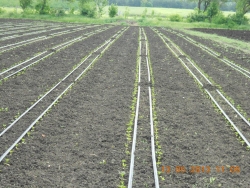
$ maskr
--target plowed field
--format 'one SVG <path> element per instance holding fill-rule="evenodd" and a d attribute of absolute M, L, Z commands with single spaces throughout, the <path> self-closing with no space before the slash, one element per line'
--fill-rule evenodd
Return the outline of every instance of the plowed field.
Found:
<path fill-rule="evenodd" d="M 93 188 L 134 187 L 139 188 L 146 187 L 179 188 L 223 187 L 227 188 L 250 187 L 249 173 L 250 149 L 250 98 L 250 65 L 248 60 L 250 55 L 233 48 L 227 48 L 211 41 L 170 29 L 131 26 L 63 24 L 46 22 L 30 22 L 19 20 L 0 19 L 0 181 L 0 187 L 76 187 Z M 232 55 L 237 53 L 243 56 Z"/>

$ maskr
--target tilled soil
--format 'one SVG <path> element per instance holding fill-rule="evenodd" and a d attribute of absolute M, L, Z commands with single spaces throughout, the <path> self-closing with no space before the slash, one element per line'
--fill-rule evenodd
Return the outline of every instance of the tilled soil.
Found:
<path fill-rule="evenodd" d="M 226 187 L 230 188 L 239 187 L 246 187 L 250 186 L 250 182 L 247 177 L 250 169 L 248 164 L 249 156 L 249 152 L 244 149 L 236 139 L 224 120 L 220 114 L 214 111 L 212 104 L 194 83 L 193 79 L 188 74 L 185 69 L 161 40 L 158 36 L 149 29 L 147 31 L 150 47 L 152 66 L 155 79 L 155 87 L 159 133 L 159 139 L 162 147 L 163 155 L 162 164 L 167 172 L 168 166 L 171 167 L 170 173 L 163 173 L 165 180 L 161 182 L 160 187 Z M 207 175 L 205 167 L 205 172 L 195 173 L 189 173 L 188 171 L 192 170 L 192 166 L 209 166 L 212 172 Z M 232 165 L 237 165 L 241 167 L 241 174 L 236 174 L 230 173 L 228 167 Z M 187 173 L 181 173 L 176 171 L 177 166 L 184 166 Z M 217 166 L 220 169 L 223 166 L 226 168 L 224 173 L 215 171 Z M 210 179 L 211 177 L 215 178 L 214 183 Z"/>
<path fill-rule="evenodd" d="M 221 55 L 226 57 L 230 60 L 250 70 L 250 52 L 245 52 L 239 49 L 238 50 L 236 45 L 233 49 L 233 47 L 230 47 L 222 44 L 217 41 L 212 40 L 208 39 L 204 39 L 204 38 L 189 34 L 186 33 L 179 30 L 176 31 L 179 32 L 206 46 L 212 49 L 217 52 L 221 53 Z"/>
<path fill-rule="evenodd" d="M 0 106 L 5 108 L 8 107 L 8 112 L 0 113 L 1 123 L 7 125 L 14 119 L 17 114 L 22 114 L 27 108 L 31 106 L 31 103 L 38 99 L 39 95 L 43 94 L 61 79 L 72 69 L 74 65 L 80 63 L 81 59 L 88 55 L 91 51 L 99 46 L 105 42 L 106 38 L 110 38 L 123 27 L 118 26 L 112 29 L 107 30 L 98 35 L 94 35 L 82 41 L 77 42 L 67 48 L 56 53 L 47 58 L 40 62 L 36 65 L 30 68 L 23 74 L 10 79 L 3 83 L 0 87 L 0 94 L 2 99 L 5 99 L 0 101 Z M 0 146 L 1 149 L 4 146 Z"/>
<path fill-rule="evenodd" d="M 134 170 L 133 181 L 133 188 L 150 187 L 155 187 L 154 174 L 152 161 L 151 144 L 151 131 L 150 118 L 149 95 L 149 84 L 152 84 L 148 80 L 148 70 L 146 58 L 146 54 L 149 52 L 146 52 L 146 42 L 143 34 L 142 33 L 143 38 L 141 46 L 140 79 L 140 100 L 137 126 L 137 138 L 135 148 Z"/>
<path fill-rule="evenodd" d="M 226 37 L 231 38 L 232 38 L 245 41 L 249 42 L 250 40 L 250 31 L 246 30 L 237 30 L 221 29 L 216 29 L 200 28 L 192 28 L 192 30 L 198 31 L 206 33 L 215 34 Z"/>
<path fill-rule="evenodd" d="M 1 46 L 6 46 L 4 45 L 12 44 L 20 42 L 27 40 L 32 39 L 39 37 L 45 36 L 45 37 L 52 33 L 55 33 L 65 31 L 65 27 L 64 29 L 61 25 L 61 27 L 58 27 L 57 29 L 50 31 L 52 30 L 48 29 L 44 32 L 36 34 L 36 33 L 29 35 L 24 36 L 11 39 L 6 39 L 8 40 L 1 41 Z"/>
<path fill-rule="evenodd" d="M 1 53 L 0 58 L 1 63 L 0 66 L 0 70 L 8 68 L 12 65 L 26 60 L 27 59 L 32 57 L 36 54 L 40 52 L 40 53 L 44 51 L 71 40 L 80 36 L 84 35 L 84 33 L 88 33 L 96 30 L 101 28 L 103 27 L 95 27 L 93 28 L 87 28 L 83 30 L 57 36 L 47 39 L 33 43 L 29 44 Z"/>
<path fill-rule="evenodd" d="M 126 124 L 129 118 L 131 99 L 135 75 L 136 57 L 136 53 L 138 46 L 137 42 L 138 34 L 138 28 L 131 27 L 121 38 L 117 40 L 95 65 L 93 68 L 60 102 L 36 129 L 31 138 L 27 140 L 27 144 L 21 145 L 20 150 L 13 153 L 13 159 L 10 166 L 1 166 L 2 171 L 0 177 L 2 185 L 17 187 L 30 187 L 34 185 L 41 187 L 116 187 L 119 183 L 119 171 L 121 171 L 121 160 L 124 156 Z M 14 174 L 9 174 L 14 170 Z"/>
<path fill-rule="evenodd" d="M 115 41 L 95 63 L 82 79 L 76 82 L 73 88 L 59 100 L 58 104 L 52 107 L 51 111 L 37 124 L 29 137 L 25 136 L 24 143 L 20 143 L 13 153 L 6 157 L 9 161 L 4 160 L 0 165 L 0 187 L 84 187 L 88 188 L 111 187 L 117 187 L 120 183 L 120 173 L 125 171 L 125 185 L 127 186 L 130 160 L 130 156 L 125 153 L 125 143 L 127 143 L 126 129 L 131 117 L 131 110 L 132 96 L 135 80 L 139 31 L 139 27 L 130 27 L 120 38 Z M 165 170 L 160 179 L 160 187 L 223 187 L 227 188 L 244 187 L 250 187 L 249 174 L 249 154 L 236 138 L 221 114 L 217 113 L 212 103 L 202 92 L 178 60 L 155 33 L 149 28 L 145 28 L 149 43 L 150 55 L 155 83 L 154 88 L 156 96 L 156 107 L 159 140 L 163 154 L 158 171 Z M 43 61 L 30 68 L 23 74 L 8 80 L 0 86 L 0 109 L 8 107 L 7 111 L 0 111 L 0 127 L 4 123 L 9 123 L 17 113 L 21 113 L 40 95 L 66 75 L 83 58 L 124 27 L 116 26 L 57 52 Z M 166 32 L 168 36 L 178 45 L 228 93 L 238 103 L 249 112 L 248 88 L 242 83 L 250 83 L 245 78 L 223 65 L 177 36 Z M 140 175 L 134 178 L 134 187 L 154 187 L 152 166 L 150 162 L 150 138 L 148 116 L 148 98 L 144 97 L 141 103 L 140 110 L 145 113 L 140 117 L 138 126 L 141 142 L 137 142 L 135 172 Z M 14 64 L 18 58 L 25 59 L 25 51 L 31 50 L 31 55 L 52 45 L 49 40 L 44 43 L 27 45 L 22 54 L 15 55 L 14 50 L 9 51 L 14 54 L 9 60 Z M 233 173 L 229 171 L 234 166 L 240 166 L 240 173 Z M 122 168 L 122 159 L 126 159 L 127 168 Z M 21 134 L 21 129 L 16 129 L 11 133 Z M 0 19 L 0 23 L 7 23 L 11 21 Z M 11 22 L 15 25 L 22 21 L 21 20 Z M 53 43 L 63 39 L 61 35 Z M 146 88 L 148 83 L 140 83 Z M 4 148 L 1 140 L 0 148 Z M 146 89 L 141 93 L 146 95 Z M 141 68 L 146 72 L 145 66 Z"/>
<path fill-rule="evenodd" d="M 250 95 L 249 84 L 250 86 L 250 80 L 246 77 L 225 64 L 221 62 L 216 58 L 203 51 L 203 50 L 191 43 L 176 35 L 166 31 L 160 30 L 164 33 L 188 55 L 206 74 L 211 77 L 216 84 L 220 85 L 222 89 L 229 97 L 233 99 L 236 105 L 240 105 L 247 114 L 250 110 L 250 101 L 248 96 Z"/>

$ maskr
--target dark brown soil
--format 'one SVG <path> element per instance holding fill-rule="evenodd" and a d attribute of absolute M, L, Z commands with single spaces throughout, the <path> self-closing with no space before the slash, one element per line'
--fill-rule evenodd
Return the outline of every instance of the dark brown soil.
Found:
<path fill-rule="evenodd" d="M 30 137 L 26 136 L 24 144 L 19 144 L 12 154 L 7 156 L 9 164 L 0 163 L 0 187 L 76 187 L 97 188 L 104 187 L 113 188 L 118 187 L 120 180 L 120 171 L 126 171 L 125 183 L 127 187 L 130 158 L 125 152 L 126 134 L 127 124 L 130 119 L 132 96 L 135 79 L 139 31 L 139 27 L 130 27 L 119 39 L 115 41 L 86 74 L 59 102 L 36 126 Z M 160 187 L 178 188 L 209 187 L 221 187 L 230 188 L 241 187 L 246 188 L 250 187 L 249 174 L 249 152 L 242 146 L 228 126 L 222 115 L 216 112 L 211 102 L 202 92 L 177 59 L 154 32 L 149 28 L 145 27 L 149 43 L 153 73 L 155 81 L 156 109 L 159 131 L 159 140 L 162 148 L 163 156 L 161 165 L 171 167 L 171 172 L 162 174 L 165 180 L 160 180 Z M 62 78 L 84 57 L 124 27 L 117 26 L 113 28 L 76 43 L 54 54 L 30 68 L 23 74 L 8 80 L 0 86 L 0 109 L 8 107 L 8 112 L 0 111 L 0 126 L 10 123 L 14 116 L 26 110 L 38 97 Z M 170 33 L 164 32 L 169 37 L 210 76 L 221 85 L 223 90 L 247 111 L 249 111 L 249 80 L 224 65 L 178 36 Z M 148 116 L 140 117 L 140 127 L 138 138 L 144 138 L 144 142 L 139 143 L 137 148 L 135 170 L 140 176 L 135 179 L 135 187 L 145 187 L 147 182 L 152 182 L 152 175 L 149 152 L 150 150 L 147 124 Z M 18 53 L 18 49 L 0 54 L 0 69 L 8 67 L 37 53 L 69 39 L 73 36 L 67 35 L 41 42 L 22 47 L 22 53 Z M 188 172 L 194 166 L 210 168 L 211 172 L 184 173 L 176 172 L 177 166 L 183 166 Z M 148 98 L 143 98 L 140 110 L 148 114 Z M 0 19 L 0 23 L 21 23 L 22 20 L 16 20 Z M 231 173 L 229 168 L 234 165 L 240 166 L 240 173 Z M 23 128 L 16 127 L 11 133 L 20 135 Z M 1 156 L 4 146 L 5 140 L 1 137 L 0 143 Z M 76 33 L 75 37 L 98 28 L 95 28 Z M 123 170 L 122 163 L 123 158 L 127 160 L 128 167 Z M 216 167 L 220 170 L 224 167 L 225 172 L 217 172 Z M 147 187 L 154 187 L 154 183 L 149 183 Z M 9 134 L 9 139 L 13 139 L 14 135 Z M 146 89 L 147 83 L 141 83 Z M 246 61 L 241 61 L 243 67 Z M 162 166 L 158 166 L 159 172 Z"/>
<path fill-rule="evenodd" d="M 188 54 L 190 58 L 194 60 L 196 64 L 218 84 L 221 86 L 223 91 L 230 97 L 234 100 L 237 107 L 238 103 L 247 114 L 250 110 L 250 100 L 248 96 L 250 95 L 249 84 L 250 86 L 250 80 L 246 77 L 225 64 L 221 62 L 216 58 L 205 52 L 201 49 L 193 44 L 174 34 L 161 30 L 164 33 L 174 42 L 187 54 Z M 244 62 L 240 63 L 245 68 Z"/>
<path fill-rule="evenodd" d="M 17 187 L 29 187 L 33 185 L 38 185 L 42 187 L 116 187 L 119 183 L 119 171 L 121 171 L 121 160 L 124 156 L 126 124 L 129 118 L 130 107 L 131 103 L 131 96 L 133 89 L 134 77 L 136 62 L 136 51 L 138 47 L 137 41 L 138 35 L 138 28 L 131 27 L 107 52 L 96 64 L 92 70 L 81 80 L 65 98 L 61 100 L 54 110 L 47 116 L 45 121 L 37 126 L 32 138 L 27 140 L 27 144 L 21 146 L 19 151 L 15 152 L 11 158 L 13 158 L 10 166 L 1 166 L 2 171 L 0 177 L 2 185 Z M 107 164 L 100 164 L 105 160 Z M 14 170 L 15 174 L 9 174 Z M 128 58 L 127 54 L 132 54 Z M 46 137 L 41 137 L 43 133 Z M 30 158 L 35 159 L 30 162 Z"/>
<path fill-rule="evenodd" d="M 215 34 L 226 37 L 236 39 L 245 41 L 249 42 L 250 40 L 250 31 L 246 30 L 237 30 L 221 29 L 216 29 L 200 28 L 192 28 L 192 30 L 198 31 L 211 34 Z"/>
<path fill-rule="evenodd" d="M 204 39 L 204 38 L 189 34 L 183 32 L 179 30 L 176 31 L 180 33 L 181 33 L 186 36 L 187 36 L 204 45 L 214 50 L 215 51 L 219 52 L 224 56 L 228 58 L 229 60 L 233 61 L 238 64 L 250 70 L 250 52 L 245 52 L 237 48 L 237 46 L 233 47 L 231 47 L 225 44 L 222 44 L 221 42 L 208 39 Z"/>
<path fill-rule="evenodd" d="M 182 65 L 165 45 L 158 36 L 149 29 L 147 30 L 151 52 L 151 57 L 155 81 L 155 86 L 157 110 L 159 127 L 159 137 L 163 152 L 162 165 L 171 167 L 170 174 L 164 173 L 165 181 L 161 181 L 160 187 L 181 187 L 185 188 L 192 187 L 246 187 L 250 186 L 250 182 L 247 177 L 250 169 L 248 164 L 249 154 L 240 144 L 235 137 L 220 114 L 216 113 L 211 103 L 198 88 L 194 83 L 193 79 L 189 76 Z M 176 173 L 176 166 L 184 166 L 188 172 L 192 166 L 208 166 L 212 169 L 210 174 L 200 172 L 195 174 L 189 173 Z M 237 165 L 241 167 L 241 174 L 234 174 L 230 173 L 226 165 Z M 216 166 L 225 166 L 225 173 L 216 172 Z M 214 177 L 215 181 L 210 184 L 210 177 Z"/>
<path fill-rule="evenodd" d="M 1 63 L 0 66 L 0 70 L 8 68 L 14 64 L 20 62 L 24 61 L 29 58 L 30 58 L 36 55 L 35 54 L 43 52 L 58 45 L 66 42 L 90 32 L 98 29 L 102 27 L 96 27 L 92 28 L 86 29 L 79 31 L 54 37 L 33 43 L 8 51 L 1 53 L 0 58 Z"/>
<path fill-rule="evenodd" d="M 95 35 L 85 40 L 75 43 L 69 47 L 62 50 L 53 55 L 36 65 L 29 69 L 23 74 L 14 78 L 10 79 L 3 83 L 0 87 L 0 96 L 5 99 L 0 101 L 0 106 L 9 108 L 8 112 L 0 113 L 1 123 L 3 124 L 7 124 L 12 121 L 17 114 L 22 114 L 27 108 L 31 106 L 31 103 L 38 99 L 39 95 L 43 94 L 67 74 L 71 69 L 72 71 L 73 66 L 79 63 L 83 57 L 87 56 L 91 51 L 105 42 L 105 38 L 109 38 L 121 29 L 121 27 L 117 27 L 110 30 L 104 31 L 101 35 L 95 36 Z M 4 140 L 0 146 L 1 153 L 7 147 L 6 143 L 16 138 L 15 136 L 11 140 L 8 135 L 3 137 Z M 19 132 L 24 131 L 23 126 L 19 127 L 13 132 Z"/>

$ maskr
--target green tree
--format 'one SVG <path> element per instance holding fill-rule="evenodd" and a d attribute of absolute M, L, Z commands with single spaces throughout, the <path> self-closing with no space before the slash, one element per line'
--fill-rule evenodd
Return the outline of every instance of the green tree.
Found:
<path fill-rule="evenodd" d="M 50 8 L 48 4 L 48 1 L 46 0 L 39 0 L 37 5 L 35 7 L 36 11 L 40 14 L 49 14 L 50 10 Z"/>
<path fill-rule="evenodd" d="M 94 0 L 97 8 L 98 10 L 99 16 L 101 17 L 104 13 L 104 7 L 108 5 L 108 0 Z"/>
<path fill-rule="evenodd" d="M 207 8 L 206 13 L 208 17 L 210 22 L 211 22 L 212 18 L 217 15 L 220 11 L 219 9 L 219 5 L 218 1 L 213 0 L 215 1 L 210 2 L 208 7 Z"/>
<path fill-rule="evenodd" d="M 113 4 L 111 4 L 111 6 L 109 8 L 109 15 L 111 18 L 116 16 L 118 12 L 118 6 L 117 6 Z"/>
<path fill-rule="evenodd" d="M 95 17 L 96 15 L 96 5 L 94 1 L 92 0 L 79 0 L 79 7 L 81 15 L 91 17 Z"/>
<path fill-rule="evenodd" d="M 32 0 L 19 0 L 20 5 L 23 10 L 24 10 L 29 7 L 31 6 L 32 2 Z"/>
<path fill-rule="evenodd" d="M 151 1 L 152 0 L 141 0 L 141 7 L 152 7 L 153 5 Z"/>
<path fill-rule="evenodd" d="M 236 0 L 236 14 L 244 16 L 246 13 L 250 11 L 250 0 Z"/>
<path fill-rule="evenodd" d="M 212 2 L 215 2 L 219 4 L 219 6 L 228 1 L 229 0 L 188 0 L 191 2 L 195 2 L 197 3 L 197 7 L 199 12 L 203 9 L 203 12 L 205 12 L 208 8 Z"/>

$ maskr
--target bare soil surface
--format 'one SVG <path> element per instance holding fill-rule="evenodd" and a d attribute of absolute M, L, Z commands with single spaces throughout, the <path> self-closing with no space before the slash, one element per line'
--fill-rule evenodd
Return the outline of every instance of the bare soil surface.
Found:
<path fill-rule="evenodd" d="M 205 52 L 201 49 L 193 44 L 176 35 L 166 31 L 160 30 L 164 33 L 175 43 L 192 59 L 193 59 L 198 66 L 215 81 L 216 84 L 220 85 L 223 91 L 230 97 L 234 100 L 237 107 L 238 103 L 247 114 L 250 110 L 250 101 L 248 96 L 250 95 L 249 84 L 250 86 L 250 80 L 242 74 L 223 63 L 216 58 Z"/>
<path fill-rule="evenodd" d="M 8 68 L 14 64 L 16 63 L 20 63 L 34 56 L 39 53 L 43 52 L 58 45 L 66 42 L 90 32 L 101 28 L 103 27 L 95 27 L 93 28 L 87 28 L 83 30 L 57 36 L 47 39 L 33 43 L 29 44 L 4 52 L 0 54 L 0 59 L 1 63 L 0 66 L 0 70 Z"/>
<path fill-rule="evenodd" d="M 75 83 L 74 87 L 60 99 L 58 104 L 52 107 L 51 111 L 36 125 L 30 136 L 26 135 L 23 143 L 19 143 L 18 147 L 0 163 L 0 188 L 39 187 L 75 187 L 98 188 L 102 187 L 115 188 L 120 184 L 120 171 L 125 171 L 125 187 L 128 183 L 130 156 L 124 152 L 127 141 L 126 129 L 131 117 L 131 108 L 136 72 L 137 55 L 139 44 L 139 27 L 130 26 L 98 59 L 90 70 L 86 72 L 83 78 Z M 167 188 L 221 187 L 230 188 L 241 187 L 246 188 L 250 187 L 249 174 L 250 168 L 249 163 L 250 155 L 237 139 L 234 133 L 227 124 L 222 115 L 215 110 L 213 104 L 199 88 L 195 82 L 178 60 L 155 33 L 148 27 L 144 27 L 149 41 L 150 55 L 155 83 L 154 88 L 156 96 L 156 111 L 157 115 L 159 140 L 163 154 L 158 171 L 164 166 L 163 179 L 160 178 L 160 187 Z M 9 124 L 15 117 L 23 112 L 36 100 L 63 77 L 86 56 L 110 38 L 124 27 L 116 26 L 112 28 L 78 42 L 54 54 L 28 69 L 22 74 L 7 80 L 0 85 L 0 130 L 4 129 L 3 124 Z M 247 112 L 250 112 L 249 87 L 250 81 L 240 74 L 232 70 L 215 58 L 176 35 L 159 29 L 163 33 L 174 42 L 203 70 L 238 104 Z M 149 103 L 145 96 L 141 103 L 140 110 L 144 112 L 139 120 L 138 132 L 141 142 L 137 143 L 135 171 L 139 175 L 134 180 L 134 187 L 154 187 L 150 150 L 150 138 L 148 117 Z M 53 46 L 104 26 L 100 26 L 76 32 L 74 36 L 69 35 L 59 36 L 49 40 L 37 42 L 0 54 L 0 70 L 11 66 Z M 22 128 L 18 126 L 8 132 L 8 136 L 0 137 L 0 156 L 6 148 L 5 144 L 22 132 L 27 123 L 23 123 Z M 233 57 L 230 53 L 237 53 L 229 48 L 221 48 L 210 41 L 193 37 L 203 44 L 215 48 L 226 57 Z M 14 26 L 21 23 L 29 23 L 29 20 L 23 20 L 0 19 L 0 23 L 10 23 Z M 234 57 L 242 66 L 248 66 L 246 59 L 238 59 Z M 51 103 L 53 98 L 48 98 L 43 104 L 42 108 Z M 142 86 L 147 86 L 146 76 L 142 74 Z M 28 123 L 37 111 L 31 111 L 31 116 L 25 117 Z M 235 166 L 240 166 L 240 173 L 230 171 Z M 126 159 L 127 168 L 122 168 L 122 159 Z M 146 72 L 145 61 L 142 68 Z M 141 94 L 146 96 L 146 88 Z"/>
<path fill-rule="evenodd" d="M 237 30 L 221 29 L 216 29 L 200 28 L 192 28 L 192 30 L 198 31 L 211 34 L 215 34 L 226 37 L 236 39 L 245 41 L 249 42 L 250 40 L 250 31 L 246 30 Z"/>
<path fill-rule="evenodd" d="M 72 71 L 73 66 L 77 64 L 94 49 L 101 45 L 101 44 L 105 42 L 105 38 L 109 38 L 122 28 L 118 26 L 110 30 L 104 31 L 101 35 L 95 36 L 95 35 L 82 41 L 76 43 L 69 47 L 64 50 L 60 51 L 37 64 L 37 65 L 29 69 L 23 74 L 14 78 L 11 78 L 5 82 L 0 87 L 0 95 L 3 100 L 0 101 L 0 106 L 8 107 L 8 112 L 0 113 L 1 123 L 7 125 L 16 118 L 15 117 L 23 113 L 27 108 L 31 106 L 31 103 L 36 101 L 39 97 L 39 95 L 43 94 L 51 88 L 63 78 L 71 69 Z M 3 136 L 4 140 L 0 146 L 1 153 L 9 145 L 3 144 L 11 141 L 12 140 L 9 136 Z M 19 127 L 19 126 L 15 129 L 14 133 L 17 134 L 23 130 L 23 126 Z M 15 139 L 15 136 L 12 138 Z M 85 49 L 84 51 L 81 49 Z"/>
<path fill-rule="evenodd" d="M 220 114 L 215 112 L 211 102 L 206 97 L 198 88 L 194 83 L 193 79 L 188 74 L 185 69 L 157 35 L 148 28 L 147 31 L 150 47 L 151 57 L 155 81 L 155 86 L 159 132 L 159 139 L 162 147 L 163 153 L 162 165 L 171 167 L 171 173 L 163 173 L 165 180 L 161 182 L 160 187 L 191 187 L 248 187 L 250 183 L 247 178 L 249 169 L 248 161 L 249 159 L 249 152 L 244 149 L 236 139 L 224 120 Z M 211 173 L 206 173 L 206 167 L 205 172 L 195 173 L 190 173 L 192 166 L 207 166 L 211 168 Z M 242 168 L 240 174 L 232 174 L 226 166 L 237 165 Z M 175 172 L 178 166 L 185 166 L 186 173 Z M 224 173 L 216 171 L 216 167 L 222 168 L 222 166 L 226 167 Z M 216 178 L 213 183 L 209 182 L 211 177 Z"/>
<path fill-rule="evenodd" d="M 95 65 L 92 69 L 55 108 L 46 118 L 47 119 L 37 126 L 35 131 L 31 138 L 27 140 L 27 144 L 22 145 L 19 150 L 12 155 L 13 159 L 10 166 L 1 166 L 0 180 L 2 185 L 16 187 L 37 185 L 41 187 L 53 187 L 57 185 L 59 187 L 116 187 L 119 183 L 119 170 L 121 170 L 121 160 L 124 156 L 126 124 L 129 118 L 131 99 L 135 75 L 136 57 L 136 53 L 138 46 L 137 42 L 138 34 L 138 28 L 131 27 L 121 38 L 117 40 Z M 9 174 L 15 169 L 15 174 Z M 30 163 L 31 158 L 35 160 Z M 127 54 L 132 54 L 128 58 Z"/>
<path fill-rule="evenodd" d="M 238 64 L 250 70 L 250 52 L 243 51 L 237 48 L 237 45 L 233 47 L 226 45 L 219 41 L 209 40 L 211 39 L 205 39 L 202 37 L 200 37 L 193 35 L 185 33 L 179 30 L 176 31 L 179 32 L 187 36 L 204 45 L 220 53 L 224 56 L 228 58 L 229 60 L 233 61 Z"/>

